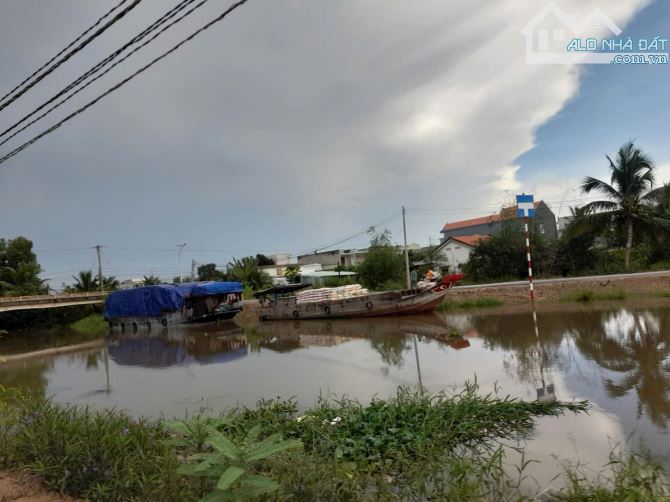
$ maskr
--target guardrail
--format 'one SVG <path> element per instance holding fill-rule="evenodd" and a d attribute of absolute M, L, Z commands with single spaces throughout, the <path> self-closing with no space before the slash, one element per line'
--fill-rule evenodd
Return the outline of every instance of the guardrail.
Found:
<path fill-rule="evenodd" d="M 11 297 L 0 297 L 0 307 L 4 307 L 18 305 L 27 305 L 34 304 L 38 305 L 63 303 L 81 301 L 89 301 L 102 300 L 109 294 L 106 292 L 87 292 L 83 293 L 65 293 L 50 295 L 38 295 Z"/>

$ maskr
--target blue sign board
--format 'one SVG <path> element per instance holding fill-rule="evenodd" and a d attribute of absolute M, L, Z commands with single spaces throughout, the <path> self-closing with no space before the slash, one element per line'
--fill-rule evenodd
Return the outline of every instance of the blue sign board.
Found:
<path fill-rule="evenodd" d="M 529 195 L 524 194 L 516 196 L 517 210 L 517 217 L 521 218 L 528 217 L 535 217 L 534 195 Z"/>

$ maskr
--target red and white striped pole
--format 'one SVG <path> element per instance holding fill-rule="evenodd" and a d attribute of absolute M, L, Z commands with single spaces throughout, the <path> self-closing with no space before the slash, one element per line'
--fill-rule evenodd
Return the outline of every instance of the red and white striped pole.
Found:
<path fill-rule="evenodd" d="M 535 303 L 535 298 L 533 280 L 532 263 L 531 254 L 531 250 L 529 236 L 529 217 L 525 215 L 524 219 L 525 239 L 527 255 L 528 274 L 530 293 L 531 302 Z"/>

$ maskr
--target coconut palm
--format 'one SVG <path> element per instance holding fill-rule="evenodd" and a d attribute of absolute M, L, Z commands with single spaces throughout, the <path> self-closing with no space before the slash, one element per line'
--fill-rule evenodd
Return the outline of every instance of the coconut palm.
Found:
<path fill-rule="evenodd" d="M 630 272 L 630 257 L 635 233 L 644 230 L 649 230 L 657 224 L 661 223 L 663 219 L 654 214 L 653 204 L 658 195 L 658 191 L 653 190 L 655 167 L 653 161 L 634 145 L 633 141 L 629 141 L 619 149 L 615 162 L 607 155 L 611 175 L 610 183 L 591 177 L 586 177 L 581 187 L 584 193 L 599 192 L 608 198 L 591 202 L 582 207 L 584 214 L 576 218 L 572 228 L 572 232 L 602 231 L 608 228 L 623 230 L 626 236 L 625 263 L 625 270 Z"/>
<path fill-rule="evenodd" d="M 148 276 L 144 275 L 143 278 L 143 284 L 144 286 L 157 285 L 161 283 L 160 278 L 151 274 Z"/>
<path fill-rule="evenodd" d="M 119 281 L 113 276 L 109 276 L 107 277 L 103 277 L 103 286 L 105 291 L 112 291 L 118 289 L 119 285 Z"/>
<path fill-rule="evenodd" d="M 250 286 L 255 290 L 259 290 L 272 285 L 272 281 L 270 276 L 260 268 L 258 260 L 255 257 L 250 256 L 239 259 L 234 258 L 229 265 L 229 276 L 235 280 Z"/>
<path fill-rule="evenodd" d="M 77 276 L 72 276 L 75 281 L 70 290 L 77 292 L 89 292 L 98 291 L 100 288 L 98 280 L 93 274 L 94 273 L 90 270 L 86 271 L 80 271 Z"/>

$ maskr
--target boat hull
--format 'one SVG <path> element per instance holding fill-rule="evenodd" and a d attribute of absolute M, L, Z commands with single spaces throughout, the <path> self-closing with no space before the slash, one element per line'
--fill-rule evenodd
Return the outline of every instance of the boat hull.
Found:
<path fill-rule="evenodd" d="M 346 299 L 304 303 L 298 303 L 295 297 L 272 300 L 267 300 L 260 306 L 260 318 L 264 320 L 357 318 L 420 314 L 432 311 L 441 303 L 453 283 L 439 283 L 433 287 L 424 289 L 401 290 L 381 293 L 375 293 Z"/>
<path fill-rule="evenodd" d="M 208 314 L 197 318 L 189 318 L 185 316 L 180 312 L 167 312 L 158 317 L 131 317 L 107 318 L 111 328 L 120 328 L 122 331 L 127 330 L 131 330 L 135 331 L 139 329 L 166 328 L 172 326 L 177 326 L 212 323 L 233 319 L 242 309 L 238 308 L 229 310 L 224 312 Z"/>

